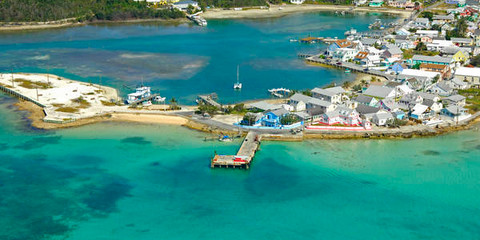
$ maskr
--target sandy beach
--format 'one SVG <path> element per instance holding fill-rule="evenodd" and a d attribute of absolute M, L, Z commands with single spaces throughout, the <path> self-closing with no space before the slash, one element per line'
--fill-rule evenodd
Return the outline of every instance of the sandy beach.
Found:
<path fill-rule="evenodd" d="M 237 10 L 210 9 L 201 15 L 207 19 L 224 19 L 247 18 L 262 18 L 279 17 L 294 13 L 306 12 L 327 11 L 347 11 L 352 8 L 352 6 L 336 5 L 317 5 L 304 4 L 300 5 L 271 5 L 269 9 L 259 9 Z M 401 10 L 403 9 L 380 8 L 358 7 L 352 11 L 374 12 L 378 12 L 394 14 L 399 14 L 405 17 L 409 17 L 412 11 Z"/>
<path fill-rule="evenodd" d="M 110 121 L 132 122 L 143 123 L 158 124 L 181 125 L 185 125 L 188 121 L 188 119 L 179 116 L 169 115 L 152 114 L 134 113 L 113 113 L 115 114 L 111 114 Z"/>

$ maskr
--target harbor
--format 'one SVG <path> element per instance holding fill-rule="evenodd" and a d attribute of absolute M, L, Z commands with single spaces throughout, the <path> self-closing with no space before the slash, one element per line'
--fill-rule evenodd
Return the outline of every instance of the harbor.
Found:
<path fill-rule="evenodd" d="M 246 136 L 242 142 L 242 144 L 236 155 L 222 155 L 215 153 L 215 156 L 211 160 L 211 168 L 240 168 L 249 169 L 255 155 L 255 154 L 259 148 L 261 140 L 261 136 L 256 132 L 250 131 Z"/>

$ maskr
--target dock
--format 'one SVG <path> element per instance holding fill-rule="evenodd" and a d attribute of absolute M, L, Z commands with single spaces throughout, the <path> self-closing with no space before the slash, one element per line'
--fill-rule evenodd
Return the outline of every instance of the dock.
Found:
<path fill-rule="evenodd" d="M 196 102 L 199 104 L 204 104 L 212 106 L 219 108 L 221 108 L 221 104 L 220 104 L 215 100 L 218 98 L 216 94 L 214 93 L 207 95 L 198 95 Z"/>
<path fill-rule="evenodd" d="M 396 78 L 394 77 L 396 76 L 387 74 L 384 72 L 377 70 L 366 68 L 353 63 L 345 62 L 338 62 L 334 60 L 320 58 L 319 54 L 314 56 L 305 54 L 301 54 L 297 56 L 300 58 L 304 58 L 306 62 L 326 65 L 337 68 L 350 70 L 351 72 L 368 74 L 371 75 L 384 78 L 388 80 L 392 80 Z"/>
<path fill-rule="evenodd" d="M 236 155 L 222 155 L 216 154 L 211 160 L 211 168 L 219 167 L 220 168 L 224 167 L 225 168 L 240 168 L 249 169 L 256 152 L 259 148 L 261 139 L 261 136 L 256 133 L 257 132 L 250 131 L 247 135 L 243 141 L 241 146 Z"/>

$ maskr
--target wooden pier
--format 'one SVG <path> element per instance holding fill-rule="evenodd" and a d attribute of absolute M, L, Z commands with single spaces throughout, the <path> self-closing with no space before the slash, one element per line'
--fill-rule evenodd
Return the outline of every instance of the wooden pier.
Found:
<path fill-rule="evenodd" d="M 216 154 L 211 160 L 211 168 L 219 167 L 230 168 L 240 168 L 249 169 L 251 163 L 254 157 L 257 150 L 259 149 L 261 138 L 257 133 L 251 131 L 247 135 L 243 141 L 241 146 L 236 155 L 220 155 Z"/>
<path fill-rule="evenodd" d="M 334 60 L 328 59 L 323 59 L 319 57 L 319 55 L 310 56 L 307 54 L 299 54 L 298 57 L 300 58 L 304 58 L 306 62 L 320 64 L 330 66 L 336 68 L 343 69 L 347 69 L 351 71 L 351 72 L 367 74 L 375 76 L 384 78 L 388 80 L 392 80 L 396 78 L 394 77 L 396 76 L 387 74 L 384 72 L 377 70 L 366 68 L 363 67 L 353 63 L 345 62 L 339 62 Z"/>

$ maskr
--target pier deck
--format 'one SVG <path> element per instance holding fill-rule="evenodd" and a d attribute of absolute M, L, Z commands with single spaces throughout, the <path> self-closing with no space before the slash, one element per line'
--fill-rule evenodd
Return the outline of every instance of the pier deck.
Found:
<path fill-rule="evenodd" d="M 249 132 L 243 141 L 241 146 L 236 155 L 221 155 L 215 154 L 211 161 L 211 167 L 213 168 L 217 167 L 234 168 L 242 168 L 249 169 L 251 163 L 260 144 L 260 137 L 257 133 L 253 132 Z"/>

